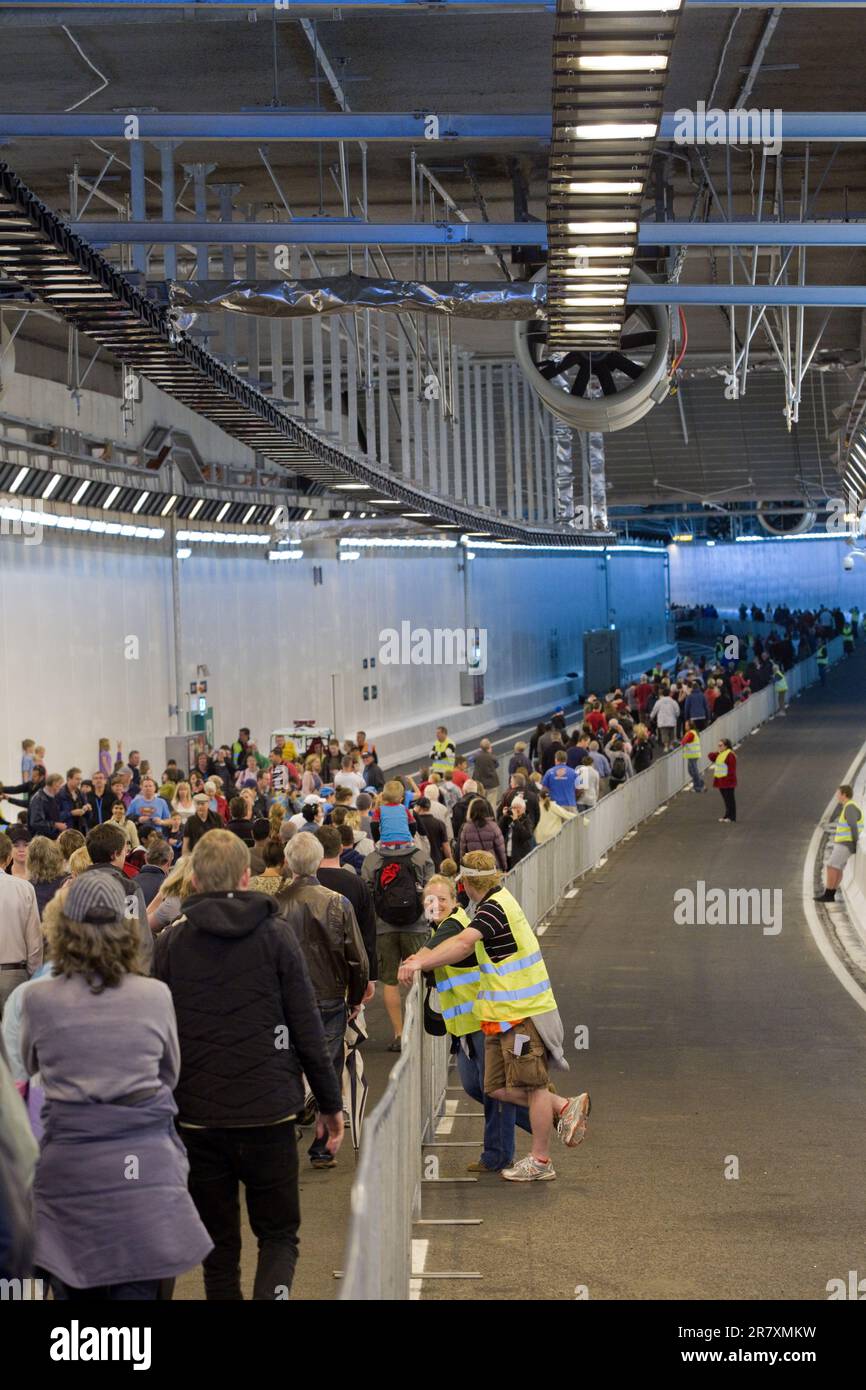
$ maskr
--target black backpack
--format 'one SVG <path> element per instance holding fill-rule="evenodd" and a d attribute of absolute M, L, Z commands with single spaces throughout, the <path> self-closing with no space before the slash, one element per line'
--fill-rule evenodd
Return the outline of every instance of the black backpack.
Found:
<path fill-rule="evenodd" d="M 624 780 L 626 776 L 626 764 L 622 754 L 616 754 L 613 759 L 611 766 L 611 779 L 618 781 Z"/>
<path fill-rule="evenodd" d="M 422 911 L 422 898 L 412 863 L 407 859 L 384 859 L 383 863 L 375 872 L 373 883 L 373 897 L 376 914 L 381 920 L 394 927 L 410 927 L 418 921 Z"/>

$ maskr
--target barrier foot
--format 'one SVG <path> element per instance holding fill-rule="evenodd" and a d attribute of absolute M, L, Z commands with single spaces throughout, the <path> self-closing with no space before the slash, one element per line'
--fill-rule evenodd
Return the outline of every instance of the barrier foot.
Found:
<path fill-rule="evenodd" d="M 482 1219 L 452 1219 L 419 1219 L 413 1223 L 414 1225 L 429 1226 L 453 1226 L 476 1225 L 483 1224 Z"/>

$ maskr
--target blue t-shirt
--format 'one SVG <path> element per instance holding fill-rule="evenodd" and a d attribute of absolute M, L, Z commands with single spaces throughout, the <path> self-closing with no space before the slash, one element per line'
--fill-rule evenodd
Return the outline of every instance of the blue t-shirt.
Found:
<path fill-rule="evenodd" d="M 408 814 L 404 806 L 386 803 L 382 803 L 380 807 L 380 842 L 412 843 L 412 838 L 409 828 Z"/>
<path fill-rule="evenodd" d="M 572 808 L 576 807 L 576 800 L 575 787 L 580 778 L 577 771 L 566 764 L 557 764 L 544 775 L 542 781 L 544 786 L 549 792 L 552 799 L 558 804 L 564 807 Z"/>
<path fill-rule="evenodd" d="M 149 821 L 153 823 L 155 817 L 166 819 L 171 818 L 171 811 L 167 803 L 162 797 L 156 796 L 150 800 L 142 795 L 136 795 L 130 804 L 127 813 L 128 817 L 132 819 L 139 818 L 142 808 L 150 808 L 152 812 L 151 816 L 145 818 L 145 824 Z"/>

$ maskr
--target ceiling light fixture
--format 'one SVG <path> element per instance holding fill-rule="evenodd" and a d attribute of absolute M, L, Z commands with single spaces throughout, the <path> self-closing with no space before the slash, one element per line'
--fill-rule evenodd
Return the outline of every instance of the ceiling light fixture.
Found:
<path fill-rule="evenodd" d="M 590 295 L 581 299 L 569 298 L 561 300 L 561 304 L 570 308 L 597 307 L 620 307 L 625 304 L 625 296 L 594 296 Z"/>
<path fill-rule="evenodd" d="M 62 475 L 55 473 L 46 486 L 42 494 L 42 500 L 46 500 L 50 498 L 53 493 L 62 479 Z"/>
<path fill-rule="evenodd" d="M 109 492 L 102 505 L 103 510 L 109 510 L 121 491 L 120 486 L 114 486 Z"/>
<path fill-rule="evenodd" d="M 569 222 L 566 227 L 569 233 L 580 235 L 634 235 L 637 230 L 637 223 L 633 221 L 588 221 L 586 222 Z"/>
<path fill-rule="evenodd" d="M 11 484 L 8 490 L 10 494 L 15 494 L 23 483 L 28 475 L 30 471 L 29 467 L 23 466 L 20 470 Z"/>
<path fill-rule="evenodd" d="M 567 255 L 577 257 L 591 259 L 595 258 L 616 257 L 626 258 L 634 256 L 634 248 L 630 246 L 577 245 L 567 249 Z"/>
<path fill-rule="evenodd" d="M 578 323 L 567 323 L 564 325 L 566 332 L 597 332 L 601 333 L 605 332 L 616 331 L 621 327 L 617 319 L 612 321 L 590 321 Z"/>
<path fill-rule="evenodd" d="M 143 491 L 140 495 L 132 509 L 133 514 L 138 514 L 151 494 L 147 491 Z"/>
<path fill-rule="evenodd" d="M 91 484 L 90 480 L 85 480 L 80 485 L 72 499 L 72 504 L 78 504 L 80 503 Z"/>
<path fill-rule="evenodd" d="M 599 123 L 582 123 L 564 127 L 564 133 L 569 138 L 584 141 L 594 140 L 603 141 L 616 141 L 620 140 L 639 141 L 655 139 L 658 131 L 658 122 L 601 122 Z"/>
<path fill-rule="evenodd" d="M 667 69 L 668 60 L 665 55 L 657 54 L 646 55 L 628 54 L 612 54 L 596 55 L 581 55 L 567 59 L 571 63 L 575 63 L 580 70 L 594 72 L 628 72 L 632 71 L 647 72 Z"/>
<path fill-rule="evenodd" d="M 569 182 L 565 186 L 568 193 L 576 195 L 610 195 L 635 196 L 641 194 L 643 187 L 642 182 L 634 181 L 598 180 L 594 181 L 585 181 Z"/>
<path fill-rule="evenodd" d="M 161 516 L 164 517 L 168 516 L 172 510 L 178 499 L 177 495 L 171 495 L 162 509 Z"/>

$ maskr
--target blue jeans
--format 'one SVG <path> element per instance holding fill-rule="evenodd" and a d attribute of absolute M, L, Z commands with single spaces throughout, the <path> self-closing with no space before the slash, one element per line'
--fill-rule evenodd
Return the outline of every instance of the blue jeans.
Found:
<path fill-rule="evenodd" d="M 324 1030 L 327 1050 L 336 1074 L 337 1083 L 341 1088 L 344 1059 L 344 1038 L 347 1022 L 347 1009 L 344 1000 L 319 1000 L 318 1007 Z M 330 1158 L 326 1146 L 328 1135 L 318 1139 L 314 1133 L 308 1152 L 310 1158 Z"/>
<path fill-rule="evenodd" d="M 498 1171 L 510 1165 L 514 1156 L 515 1124 L 531 1134 L 528 1108 L 498 1101 L 484 1094 L 485 1036 L 480 1030 L 459 1039 L 460 1045 L 457 1052 L 457 1065 L 461 1083 L 469 1096 L 484 1105 L 484 1140 L 481 1161 L 487 1168 Z M 468 1045 L 469 1057 L 464 1049 L 463 1043 Z"/>
<path fill-rule="evenodd" d="M 687 767 L 693 783 L 695 792 L 703 792 L 705 788 L 702 775 L 698 767 L 699 758 L 690 758 L 686 760 Z"/>

